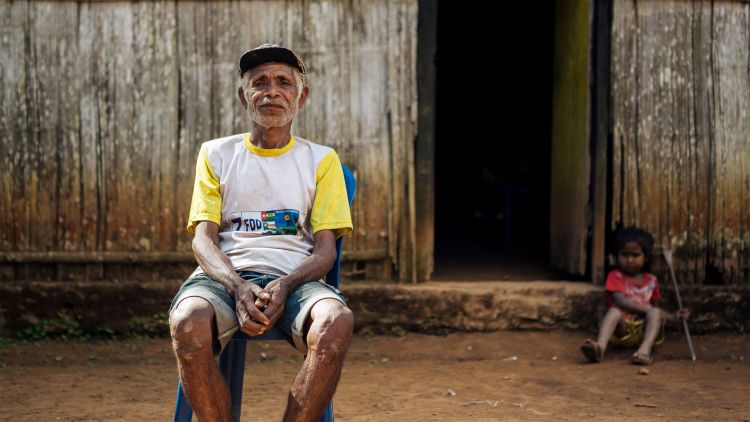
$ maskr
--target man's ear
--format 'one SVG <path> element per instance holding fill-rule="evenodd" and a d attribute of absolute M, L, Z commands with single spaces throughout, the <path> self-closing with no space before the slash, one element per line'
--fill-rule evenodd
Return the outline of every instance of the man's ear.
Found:
<path fill-rule="evenodd" d="M 241 103 L 243 107 L 243 109 L 246 109 L 247 107 L 247 101 L 245 97 L 244 90 L 242 87 L 239 87 L 238 90 L 238 96 Z"/>
<path fill-rule="evenodd" d="M 298 108 L 301 109 L 303 106 L 305 102 L 309 92 L 309 88 L 305 85 L 300 96 L 298 104 Z"/>

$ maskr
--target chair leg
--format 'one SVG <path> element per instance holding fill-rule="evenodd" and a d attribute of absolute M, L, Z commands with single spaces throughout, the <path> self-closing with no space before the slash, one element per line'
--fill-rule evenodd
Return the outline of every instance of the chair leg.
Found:
<path fill-rule="evenodd" d="M 176 402 L 175 411 L 174 422 L 191 422 L 193 412 L 191 406 L 186 397 L 181 383 L 179 383 L 178 386 Z"/>
<path fill-rule="evenodd" d="M 243 383 L 244 379 L 244 372 L 246 349 L 247 342 L 243 340 L 231 340 L 222 354 L 220 360 L 220 365 L 221 371 L 230 388 L 232 419 L 235 422 L 239 422 L 241 413 Z"/>
<path fill-rule="evenodd" d="M 323 422 L 334 422 L 333 413 L 333 400 L 331 400 L 326 408 L 326 409 L 320 421 Z"/>

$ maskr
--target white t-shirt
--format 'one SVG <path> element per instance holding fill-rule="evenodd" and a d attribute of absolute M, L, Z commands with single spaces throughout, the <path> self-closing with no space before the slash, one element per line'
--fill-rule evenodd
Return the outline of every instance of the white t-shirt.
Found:
<path fill-rule="evenodd" d="M 187 230 L 193 233 L 199 221 L 211 221 L 219 225 L 220 248 L 229 257 L 235 270 L 248 270 L 277 275 L 288 274 L 313 252 L 313 233 L 325 229 L 334 230 L 337 238 L 350 233 L 353 228 L 343 173 L 338 155 L 333 149 L 293 136 L 283 149 L 264 149 L 255 147 L 251 142 L 251 133 L 246 133 L 205 142 L 201 147 L 196 166 L 196 176 Z"/>

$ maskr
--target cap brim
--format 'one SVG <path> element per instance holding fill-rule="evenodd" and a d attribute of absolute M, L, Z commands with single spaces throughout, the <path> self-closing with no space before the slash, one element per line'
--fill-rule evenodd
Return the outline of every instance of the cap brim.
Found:
<path fill-rule="evenodd" d="M 298 57 L 291 51 L 285 48 L 279 47 L 272 47 L 247 51 L 240 59 L 239 66 L 240 75 L 253 68 L 263 63 L 276 62 L 286 63 L 300 71 L 304 76 L 305 72 L 305 66 Z"/>

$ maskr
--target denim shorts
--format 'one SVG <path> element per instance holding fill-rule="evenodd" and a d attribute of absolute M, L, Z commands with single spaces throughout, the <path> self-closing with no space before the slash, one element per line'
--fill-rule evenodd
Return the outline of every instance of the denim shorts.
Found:
<path fill-rule="evenodd" d="M 213 306 L 216 319 L 218 347 L 213 347 L 217 355 L 223 350 L 239 328 L 238 320 L 235 311 L 235 301 L 223 285 L 197 270 L 183 283 L 172 301 L 169 311 L 170 319 L 174 310 L 183 299 L 190 297 L 199 297 L 205 299 Z M 336 289 L 320 280 L 305 283 L 289 294 L 286 300 L 283 314 L 274 326 L 284 333 L 290 343 L 302 353 L 306 353 L 307 349 L 304 333 L 304 325 L 314 304 L 323 299 L 335 299 L 346 305 L 343 295 Z M 250 271 L 242 271 L 238 273 L 245 281 L 253 283 L 263 288 L 279 277 Z"/>

